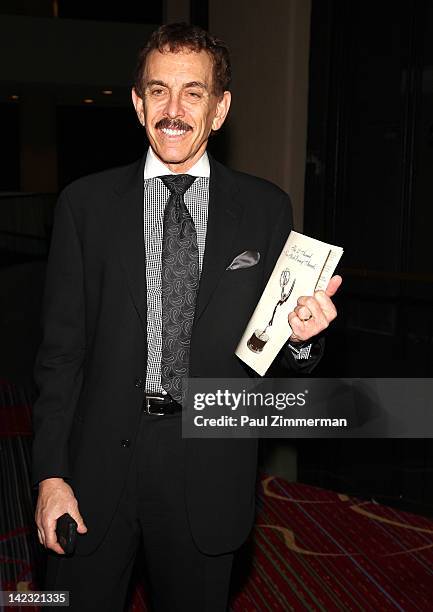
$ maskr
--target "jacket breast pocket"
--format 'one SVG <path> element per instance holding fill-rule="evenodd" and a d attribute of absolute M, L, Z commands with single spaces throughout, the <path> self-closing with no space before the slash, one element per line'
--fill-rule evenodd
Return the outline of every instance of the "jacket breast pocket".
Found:
<path fill-rule="evenodd" d="M 241 301 L 247 300 L 253 302 L 257 302 L 260 295 L 263 289 L 263 268 L 260 264 L 247 268 L 241 268 L 234 270 L 225 270 L 221 278 L 219 285 L 219 290 L 223 292 L 226 300 L 233 301 L 233 304 L 237 304 Z"/>
<path fill-rule="evenodd" d="M 233 269 L 225 269 L 223 276 L 224 280 L 234 283 L 240 283 L 252 281 L 253 282 L 257 282 L 261 280 L 263 273 L 263 268 L 259 261 L 259 263 L 249 267 Z"/>

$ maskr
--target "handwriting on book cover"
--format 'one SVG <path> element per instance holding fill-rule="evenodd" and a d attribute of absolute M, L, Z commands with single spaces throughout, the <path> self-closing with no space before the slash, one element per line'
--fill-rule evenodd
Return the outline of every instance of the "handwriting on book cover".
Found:
<path fill-rule="evenodd" d="M 316 290 L 325 290 L 343 252 L 342 248 L 322 242 L 299 233 L 292 231 L 289 236 L 257 306 L 236 349 L 236 355 L 260 375 L 264 375 L 282 347 L 288 340 L 292 332 L 288 320 L 288 315 L 295 307 L 300 296 L 313 295 Z"/>

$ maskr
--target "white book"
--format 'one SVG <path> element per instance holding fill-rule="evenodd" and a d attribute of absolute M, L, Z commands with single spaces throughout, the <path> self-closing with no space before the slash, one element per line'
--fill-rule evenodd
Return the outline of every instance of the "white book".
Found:
<path fill-rule="evenodd" d="M 313 295 L 315 291 L 325 290 L 343 253 L 343 248 L 319 241 L 294 231 L 291 231 L 258 304 L 247 326 L 235 352 L 237 356 L 261 376 L 265 374 L 277 355 L 292 333 L 287 317 L 295 308 L 299 297 Z"/>

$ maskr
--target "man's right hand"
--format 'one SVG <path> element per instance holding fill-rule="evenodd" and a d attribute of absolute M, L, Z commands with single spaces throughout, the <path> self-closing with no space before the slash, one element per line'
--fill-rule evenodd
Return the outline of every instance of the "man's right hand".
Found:
<path fill-rule="evenodd" d="M 79 511 L 78 504 L 71 487 L 61 477 L 43 479 L 39 484 L 39 492 L 35 516 L 38 532 L 39 542 L 46 547 L 60 554 L 65 554 L 58 542 L 55 530 L 58 518 L 65 513 L 69 513 L 72 518 L 77 522 L 77 532 L 83 534 L 87 532 L 87 528 Z"/>

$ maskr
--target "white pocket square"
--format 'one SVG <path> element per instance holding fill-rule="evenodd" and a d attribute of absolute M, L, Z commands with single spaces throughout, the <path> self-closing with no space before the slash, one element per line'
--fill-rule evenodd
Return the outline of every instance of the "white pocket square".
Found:
<path fill-rule="evenodd" d="M 234 270 L 247 268 L 251 267 L 255 265 L 259 262 L 260 258 L 260 253 L 257 251 L 248 250 L 236 256 L 226 270 Z"/>

